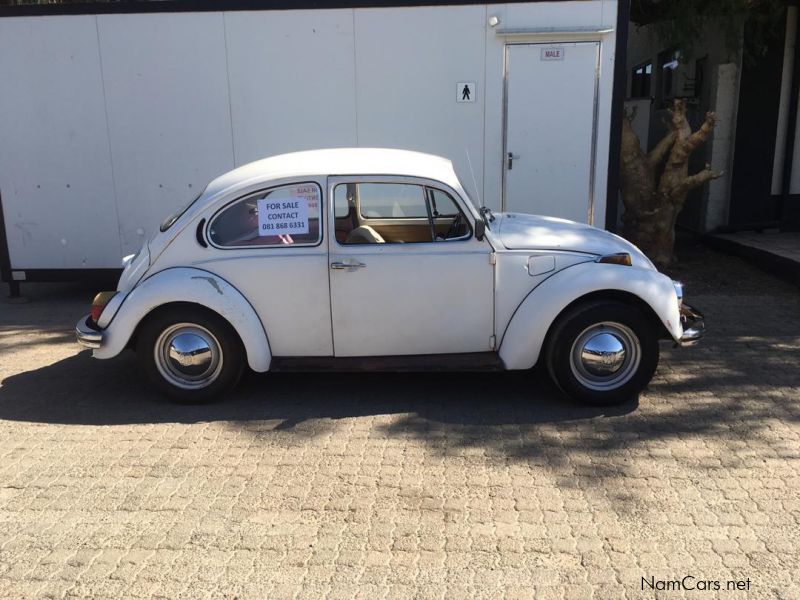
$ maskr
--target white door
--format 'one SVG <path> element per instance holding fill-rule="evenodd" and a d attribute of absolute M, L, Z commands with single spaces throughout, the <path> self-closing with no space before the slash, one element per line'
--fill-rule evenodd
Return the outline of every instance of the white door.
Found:
<path fill-rule="evenodd" d="M 559 44 L 510 44 L 506 46 L 507 105 L 504 171 L 505 179 L 505 210 L 560 217 L 588 223 L 592 204 L 598 65 L 600 44 L 596 42 Z"/>
<path fill-rule="evenodd" d="M 327 250 L 323 234 L 324 220 L 321 216 L 323 186 L 314 181 L 289 182 L 249 193 L 228 204 L 209 220 L 207 238 L 212 247 L 208 252 L 196 253 L 199 259 L 191 264 L 221 275 L 247 298 L 265 326 L 272 355 L 279 357 L 328 357 L 333 355 L 330 317 Z"/>
<path fill-rule="evenodd" d="M 390 356 L 486 352 L 492 350 L 494 269 L 490 259 L 493 250 L 486 239 L 479 241 L 472 234 L 472 216 L 461 208 L 454 192 L 425 185 L 421 182 L 360 180 L 352 178 L 332 178 L 329 183 L 329 197 L 333 199 L 333 214 L 329 221 L 329 257 L 332 324 L 335 356 Z M 453 207 L 460 210 L 464 220 L 453 227 L 455 214 Z"/>

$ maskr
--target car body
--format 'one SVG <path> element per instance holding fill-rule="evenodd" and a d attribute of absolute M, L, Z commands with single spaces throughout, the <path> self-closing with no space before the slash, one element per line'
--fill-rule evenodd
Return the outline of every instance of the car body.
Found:
<path fill-rule="evenodd" d="M 271 157 L 240 167 L 212 181 L 188 207 L 169 219 L 135 256 L 125 257 L 117 291 L 97 295 L 92 314 L 80 320 L 76 328 L 78 341 L 103 360 L 134 346 L 148 375 L 161 390 L 185 401 L 205 401 L 234 385 L 245 363 L 257 373 L 285 368 L 460 368 L 529 369 L 543 358 L 560 388 L 569 396 L 595 403 L 618 402 L 638 392 L 651 378 L 658 360 L 658 338 L 689 346 L 703 335 L 703 317 L 682 303 L 682 288 L 660 272 L 635 246 L 611 233 L 562 219 L 510 213 L 496 215 L 473 204 L 448 159 L 417 152 L 363 148 L 308 151 Z"/>

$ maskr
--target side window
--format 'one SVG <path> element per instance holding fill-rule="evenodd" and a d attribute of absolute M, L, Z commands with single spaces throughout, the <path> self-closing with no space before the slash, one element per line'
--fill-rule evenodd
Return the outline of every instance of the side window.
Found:
<path fill-rule="evenodd" d="M 221 247 L 248 247 L 302 245 L 316 245 L 321 240 L 320 213 L 321 190 L 316 183 L 300 183 L 263 190 L 237 200 L 223 209 L 211 220 L 208 231 L 210 242 Z"/>
<path fill-rule="evenodd" d="M 397 183 L 348 183 L 337 185 L 334 190 L 334 205 L 336 240 L 342 245 L 366 244 L 443 242 L 467 239 L 472 234 L 469 222 L 451 196 L 444 191 L 422 185 Z"/>
<path fill-rule="evenodd" d="M 427 218 L 427 212 L 425 202 L 425 192 L 423 186 L 408 184 L 384 183 L 360 183 L 358 187 L 358 193 L 360 216 L 365 219 L 376 218 L 380 219 L 403 218 Z"/>
<path fill-rule="evenodd" d="M 455 202 L 450 196 L 449 194 L 437 189 L 429 189 L 431 201 L 431 209 L 433 218 L 446 217 L 455 217 L 460 212 Z"/>
<path fill-rule="evenodd" d="M 355 207 L 356 184 L 350 184 L 346 185 L 340 185 L 335 188 L 334 215 L 336 219 L 343 219 L 350 216 L 351 206 Z"/>

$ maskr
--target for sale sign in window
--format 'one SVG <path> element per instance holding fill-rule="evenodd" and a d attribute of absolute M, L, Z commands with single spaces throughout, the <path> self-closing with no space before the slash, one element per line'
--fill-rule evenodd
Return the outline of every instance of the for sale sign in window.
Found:
<path fill-rule="evenodd" d="M 309 214 L 312 208 L 315 213 L 318 207 L 316 186 L 296 186 L 279 190 L 265 198 L 258 200 L 258 218 L 259 236 L 271 236 L 287 234 L 309 234 Z"/>

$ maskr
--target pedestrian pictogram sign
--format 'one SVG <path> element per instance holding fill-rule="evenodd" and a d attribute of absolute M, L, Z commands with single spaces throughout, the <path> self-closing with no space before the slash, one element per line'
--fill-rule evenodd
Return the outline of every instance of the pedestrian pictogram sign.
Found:
<path fill-rule="evenodd" d="M 472 103 L 476 101 L 476 82 L 459 82 L 457 85 L 457 94 L 456 98 L 458 103 Z"/>

